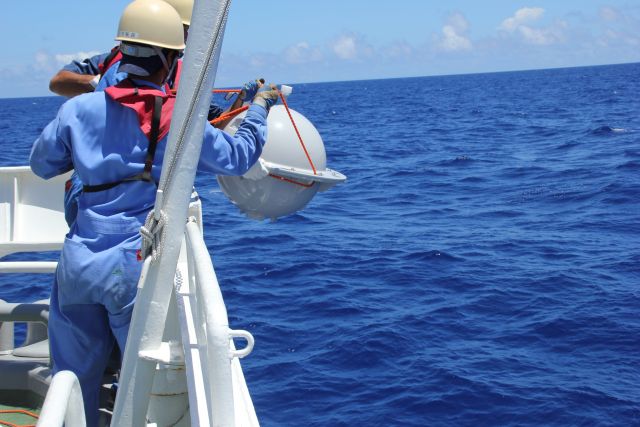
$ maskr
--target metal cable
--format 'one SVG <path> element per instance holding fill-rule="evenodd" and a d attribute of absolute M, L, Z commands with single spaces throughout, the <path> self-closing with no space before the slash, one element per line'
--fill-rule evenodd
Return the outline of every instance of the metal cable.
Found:
<path fill-rule="evenodd" d="M 182 124 L 179 131 L 177 139 L 175 155 L 170 160 L 165 178 L 160 182 L 159 189 L 166 191 L 167 183 L 172 181 L 173 173 L 174 175 L 176 165 L 183 152 L 184 140 L 185 135 L 193 116 L 195 108 L 200 99 L 202 86 L 213 65 L 211 59 L 213 57 L 218 45 L 220 45 L 229 12 L 231 0 L 227 0 L 224 5 L 222 13 L 218 16 L 218 20 L 216 28 L 215 36 L 210 42 L 205 55 L 205 66 L 201 68 L 196 83 L 195 98 L 192 99 L 187 112 L 186 119 Z"/>

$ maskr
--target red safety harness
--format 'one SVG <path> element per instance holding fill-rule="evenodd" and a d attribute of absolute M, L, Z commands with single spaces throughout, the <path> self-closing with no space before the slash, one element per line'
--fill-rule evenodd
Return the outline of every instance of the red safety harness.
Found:
<path fill-rule="evenodd" d="M 134 110 L 138 118 L 140 128 L 150 141 L 143 171 L 133 176 L 114 182 L 96 185 L 83 185 L 83 192 L 96 192 L 110 189 L 124 182 L 137 181 L 155 182 L 152 177 L 151 172 L 158 142 L 168 133 L 175 100 L 174 96 L 155 89 L 143 87 L 136 87 L 128 78 L 117 85 L 105 89 L 105 93 L 113 100 L 125 107 Z"/>

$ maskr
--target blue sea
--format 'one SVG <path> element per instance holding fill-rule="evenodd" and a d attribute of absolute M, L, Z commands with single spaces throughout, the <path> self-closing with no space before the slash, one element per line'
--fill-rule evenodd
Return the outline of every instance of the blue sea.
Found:
<path fill-rule="evenodd" d="M 213 176 L 200 176 L 196 182 L 204 203 L 207 240 L 228 308 L 232 328 L 249 330 L 257 340 L 253 353 L 242 362 L 261 425 L 265 426 L 640 426 L 640 64 L 623 65 L 501 73 L 295 85 L 289 104 L 314 122 L 325 143 L 329 167 L 348 175 L 348 182 L 316 196 L 303 211 L 275 222 L 247 220 L 221 193 Z M 31 143 L 63 102 L 63 98 L 0 99 L 0 165 L 26 165 Z M 0 278 L 0 299 L 30 301 L 48 297 L 50 282 L 41 276 Z"/>

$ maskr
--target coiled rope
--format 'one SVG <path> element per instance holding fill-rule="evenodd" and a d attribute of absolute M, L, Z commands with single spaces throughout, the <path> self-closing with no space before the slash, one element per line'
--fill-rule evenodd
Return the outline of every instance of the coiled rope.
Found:
<path fill-rule="evenodd" d="M 12 410 L 0 410 L 0 414 L 21 414 L 29 416 L 38 419 L 39 417 L 38 415 L 32 412 L 26 410 L 18 409 L 14 409 Z M 35 424 L 24 425 L 16 424 L 6 421 L 0 420 L 0 424 L 9 427 L 35 427 Z"/>
<path fill-rule="evenodd" d="M 167 221 L 164 212 L 160 211 L 159 218 L 157 221 L 155 211 L 151 210 L 148 214 L 144 225 L 140 229 L 140 233 L 142 237 L 142 246 L 141 253 L 143 259 L 150 255 L 153 261 L 155 262 L 162 251 L 166 231 L 164 227 Z"/>

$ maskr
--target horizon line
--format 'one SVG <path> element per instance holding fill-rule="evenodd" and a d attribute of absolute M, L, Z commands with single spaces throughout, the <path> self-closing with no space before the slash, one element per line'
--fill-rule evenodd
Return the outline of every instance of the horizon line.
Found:
<path fill-rule="evenodd" d="M 613 66 L 640 64 L 640 60 L 633 62 L 629 62 L 602 64 L 569 66 L 561 67 L 548 67 L 528 69 L 518 69 L 494 71 L 485 71 L 462 73 L 440 74 L 405 76 L 401 76 L 378 78 L 339 80 L 304 82 L 295 82 L 281 83 L 291 85 L 308 85 L 334 83 L 365 82 L 371 81 L 390 80 L 421 78 L 450 77 L 460 76 L 481 75 L 508 73 L 529 72 L 551 70 L 558 70 L 584 68 L 589 68 Z M 35 98 L 64 97 L 60 95 L 52 94 L 50 95 L 21 97 L 19 96 L 4 97 L 0 96 L 0 100 L 5 99 L 31 99 Z M 220 87 L 224 88 L 225 86 Z"/>

